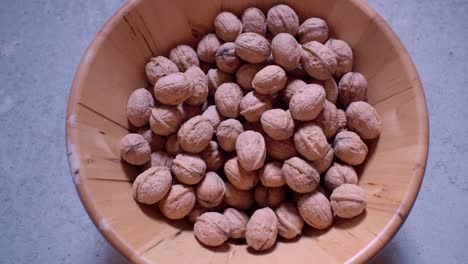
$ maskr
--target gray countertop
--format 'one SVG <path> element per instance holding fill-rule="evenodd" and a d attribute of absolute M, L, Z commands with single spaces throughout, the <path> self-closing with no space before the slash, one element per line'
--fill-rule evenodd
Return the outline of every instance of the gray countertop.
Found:
<path fill-rule="evenodd" d="M 93 36 L 110 15 L 122 4 L 124 0 L 76 1 L 42 0 L 0 1 L 0 140 L 0 263 L 124 263 L 123 259 L 101 236 L 89 219 L 79 200 L 71 180 L 65 153 L 64 123 L 67 100 L 72 79 L 80 59 Z M 468 252 L 466 245 L 468 234 L 468 164 L 468 62 L 468 1 L 458 0 L 437 1 L 417 0 L 410 1 L 398 0 L 377 1 L 370 0 L 371 5 L 384 17 L 401 39 L 414 60 L 425 88 L 430 116 L 430 152 L 424 181 L 416 203 L 406 222 L 390 244 L 371 263 L 468 263 Z"/>

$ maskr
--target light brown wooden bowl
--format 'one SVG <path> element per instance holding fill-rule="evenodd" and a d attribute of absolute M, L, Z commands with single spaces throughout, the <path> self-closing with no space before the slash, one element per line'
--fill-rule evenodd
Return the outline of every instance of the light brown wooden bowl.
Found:
<path fill-rule="evenodd" d="M 227 244 L 219 248 L 209 249 L 200 245 L 194 237 L 189 224 L 183 221 L 169 221 L 163 218 L 155 207 L 142 206 L 135 202 L 131 193 L 132 180 L 138 172 L 120 160 L 118 142 L 128 132 L 129 124 L 125 115 L 127 98 L 134 89 L 147 86 L 143 66 L 154 55 L 167 55 L 170 48 L 180 43 L 196 44 L 200 37 L 211 31 L 214 18 L 221 10 L 228 10 L 240 15 L 247 7 L 256 6 L 265 11 L 280 1 L 256 0 L 216 1 L 160 0 L 135 0 L 129 2 L 114 14 L 98 33 L 83 57 L 74 80 L 68 106 L 66 132 L 69 162 L 78 193 L 90 217 L 104 236 L 116 249 L 132 262 L 179 263 L 304 263 L 365 262 L 378 253 L 392 238 L 406 218 L 414 203 L 423 178 L 428 152 L 428 117 L 423 89 L 413 62 L 398 38 L 384 21 L 365 1 L 311 0 L 283 1 L 294 8 L 302 21 L 306 18 L 316 16 L 324 18 L 329 23 L 333 37 L 345 40 L 352 46 L 355 56 L 355 70 L 364 74 L 369 82 L 368 100 L 381 115 L 383 130 L 379 140 L 371 143 L 370 154 L 366 163 L 361 169 L 359 185 L 366 189 L 369 200 L 366 212 L 350 221 L 337 220 L 330 230 L 320 231 L 307 228 L 301 237 L 293 241 L 279 241 L 270 252 L 258 253 L 250 251 L 245 245 Z"/>

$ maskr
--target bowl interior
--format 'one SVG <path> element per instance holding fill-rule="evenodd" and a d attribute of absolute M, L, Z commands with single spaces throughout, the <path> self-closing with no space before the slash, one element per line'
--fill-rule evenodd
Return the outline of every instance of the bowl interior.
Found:
<path fill-rule="evenodd" d="M 336 220 L 336 224 L 328 230 L 322 231 L 306 228 L 301 238 L 291 241 L 280 240 L 272 250 L 262 253 L 251 252 L 245 245 L 227 244 L 219 248 L 209 249 L 199 244 L 193 236 L 190 225 L 183 221 L 167 221 L 159 213 L 156 207 L 140 206 L 131 196 L 132 181 L 138 173 L 136 169 L 121 162 L 118 144 L 120 138 L 127 134 L 130 127 L 125 115 L 127 98 L 134 89 L 148 86 L 144 73 L 144 66 L 151 56 L 167 55 L 171 47 L 181 43 L 196 44 L 199 39 L 212 30 L 213 18 L 223 9 L 240 15 L 247 7 L 256 6 L 265 12 L 280 1 L 269 0 L 207 1 L 162 0 L 158 1 L 133 0 L 129 2 L 113 15 L 96 36 L 83 58 L 74 80 L 67 113 L 67 149 L 74 182 L 85 207 L 95 224 L 112 245 L 131 261 L 138 262 L 152 261 L 158 263 L 190 263 L 222 262 L 241 263 L 245 261 L 260 263 L 304 263 L 314 260 L 318 262 L 361 262 L 375 255 L 393 236 L 405 219 L 413 204 L 422 181 L 427 158 L 428 138 L 428 122 L 424 94 L 415 67 L 401 43 L 385 22 L 364 1 L 312 0 L 283 1 L 294 8 L 302 21 L 309 17 L 322 17 L 328 22 L 332 37 L 346 40 L 353 49 L 355 56 L 354 69 L 364 74 L 369 83 L 368 100 L 376 108 L 382 119 L 383 129 L 379 141 L 370 142 L 370 154 L 365 166 L 361 167 L 359 185 L 366 189 L 369 200 L 366 212 L 358 217 L 347 221 Z"/>

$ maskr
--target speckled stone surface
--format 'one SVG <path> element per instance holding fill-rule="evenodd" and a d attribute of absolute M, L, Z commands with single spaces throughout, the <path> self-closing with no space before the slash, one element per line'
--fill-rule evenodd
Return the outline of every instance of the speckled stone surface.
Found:
<path fill-rule="evenodd" d="M 67 99 L 73 76 L 80 59 L 94 35 L 106 20 L 125 1 L 121 0 L 79 1 L 37 0 L 0 1 L 0 151 L 0 263 L 125 263 L 124 259 L 104 240 L 89 219 L 78 198 L 69 173 L 65 150 L 64 123 Z M 416 204 L 406 222 L 390 244 L 371 263 L 468 263 L 468 251 L 466 245 L 468 234 L 468 174 L 468 116 L 468 47 L 468 24 L 466 20 L 468 1 L 389 0 L 385 1 L 369 0 L 370 4 L 386 19 L 399 36 L 411 55 L 419 71 L 426 93 L 430 115 L 430 153 L 424 182 Z"/>

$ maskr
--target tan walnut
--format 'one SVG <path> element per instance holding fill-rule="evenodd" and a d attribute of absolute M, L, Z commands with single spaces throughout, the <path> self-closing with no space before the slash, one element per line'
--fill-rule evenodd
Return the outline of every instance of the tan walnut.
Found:
<path fill-rule="evenodd" d="M 272 108 L 273 101 L 271 97 L 267 95 L 257 94 L 259 93 L 253 91 L 246 94 L 241 101 L 239 106 L 240 110 L 240 115 L 244 116 L 245 119 L 249 122 L 254 123 L 260 120 L 261 117 L 264 112 Z"/>
<path fill-rule="evenodd" d="M 300 43 L 303 44 L 313 41 L 318 41 L 316 42 L 324 43 L 328 38 L 329 31 L 327 23 L 322 19 L 313 17 L 306 20 L 299 26 L 299 30 L 298 34 Z"/>
<path fill-rule="evenodd" d="M 342 131 L 337 134 L 334 141 L 333 145 L 334 151 L 335 156 L 344 162 L 353 165 L 358 165 L 364 162 L 368 152 L 368 149 L 366 145 L 356 133 L 349 131 Z"/>
<path fill-rule="evenodd" d="M 243 126 L 242 125 L 238 120 L 234 119 L 228 119 L 221 122 L 217 130 L 216 136 L 218 141 L 218 143 L 222 149 L 228 152 L 234 151 L 236 142 L 239 135 L 244 132 Z"/>
<path fill-rule="evenodd" d="M 208 94 L 208 83 L 207 78 L 203 71 L 198 67 L 194 66 L 192 66 L 184 73 L 186 74 L 192 79 L 194 84 L 194 88 L 191 96 L 183 103 L 193 106 L 197 106 L 201 105 L 206 101 Z"/>
<path fill-rule="evenodd" d="M 313 122 L 309 122 L 304 124 L 298 129 L 294 135 L 294 141 L 297 151 L 302 155 L 309 161 L 313 161 L 324 157 L 329 147 L 327 140 L 320 127 Z"/>
<path fill-rule="evenodd" d="M 150 61 L 146 64 L 145 69 L 146 75 L 148 80 L 153 87 L 155 84 L 160 78 L 165 76 L 179 71 L 177 65 L 167 58 L 162 56 L 158 56 L 150 59 Z"/>
<path fill-rule="evenodd" d="M 216 171 L 222 167 L 224 163 L 224 155 L 223 151 L 219 148 L 218 143 L 214 141 L 210 141 L 210 143 L 200 154 L 201 158 L 205 161 L 207 170 L 210 171 Z"/>
<path fill-rule="evenodd" d="M 367 90 L 368 84 L 366 78 L 361 74 L 357 72 L 349 72 L 344 75 L 341 79 L 338 85 L 338 100 L 341 106 L 345 109 L 353 102 L 360 101 L 366 101 L 367 97 Z"/>
<path fill-rule="evenodd" d="M 296 68 L 300 61 L 301 57 L 301 47 L 296 40 L 291 34 L 285 33 L 279 33 L 272 39 L 271 44 L 271 49 L 274 61 L 278 65 L 282 67 L 287 71 L 292 71 Z"/>
<path fill-rule="evenodd" d="M 299 27 L 299 19 L 297 15 L 293 9 L 286 5 L 281 4 L 273 7 L 268 11 L 267 16 L 267 25 L 270 32 L 274 35 L 281 33 L 288 33 L 294 36 L 298 33 Z"/>
<path fill-rule="evenodd" d="M 149 123 L 149 119 L 151 114 L 151 110 L 154 106 L 154 101 L 152 96 L 150 92 L 144 88 L 139 88 L 134 91 L 129 97 L 127 104 L 127 118 L 134 126 L 139 127 L 145 126 Z"/>
<path fill-rule="evenodd" d="M 220 124 L 223 120 L 224 119 L 222 115 L 220 114 L 215 105 L 210 105 L 212 106 L 208 106 L 206 109 L 202 114 L 202 116 L 209 120 L 215 132 L 217 129 Z"/>
<path fill-rule="evenodd" d="M 268 156 L 269 156 L 274 159 L 279 160 L 285 160 L 295 156 L 298 154 L 294 144 L 294 142 L 292 138 L 285 140 L 280 140 L 280 141 L 272 139 L 272 138 L 266 135 L 264 138 L 265 138 L 266 147 Z"/>
<path fill-rule="evenodd" d="M 249 32 L 247 33 L 243 33 L 238 36 L 235 41 L 235 50 L 237 55 L 243 60 L 252 63 L 260 63 L 266 61 L 270 54 L 271 53 L 270 44 L 266 38 L 256 33 Z"/>
<path fill-rule="evenodd" d="M 207 74 L 208 82 L 209 94 L 214 95 L 219 86 L 225 83 L 228 83 L 233 82 L 234 79 L 232 75 L 228 73 L 222 71 L 218 69 L 210 69 Z"/>
<path fill-rule="evenodd" d="M 314 167 L 305 161 L 297 157 L 293 157 L 293 158 L 286 160 L 283 165 L 282 170 L 283 177 L 286 183 L 290 188 L 296 192 L 301 193 L 306 193 L 311 192 L 316 189 L 319 184 L 320 180 L 320 176 Z"/>
<path fill-rule="evenodd" d="M 246 32 L 251 32 L 256 33 L 265 37 L 266 37 L 267 29 L 267 25 L 266 18 L 263 12 L 259 9 L 254 7 L 249 7 L 251 8 L 246 9 L 242 15 L 241 19 L 243 27 L 243 31 Z"/>
<path fill-rule="evenodd" d="M 178 132 L 178 137 L 179 143 L 183 150 L 189 153 L 199 153 L 205 149 L 209 144 L 211 140 L 213 133 L 213 128 L 209 120 L 202 116 L 195 116 L 182 125 Z"/>
<path fill-rule="evenodd" d="M 154 204 L 160 201 L 167 193 L 171 187 L 172 183 L 172 178 L 169 169 L 166 167 L 153 167 L 138 175 L 133 184 L 132 190 L 133 196 L 138 202 L 146 204 Z"/>
<path fill-rule="evenodd" d="M 381 129 L 381 125 L 380 118 L 375 108 L 366 102 L 362 101 L 358 101 L 350 104 L 346 110 L 346 116 L 347 124 L 350 129 L 358 134 L 361 138 L 366 139 L 372 139 L 376 138 L 380 135 Z"/>
<path fill-rule="evenodd" d="M 291 99 L 289 103 L 289 110 L 292 116 L 295 120 L 302 121 L 310 121 L 316 118 L 320 113 L 324 107 L 326 94 L 322 86 L 315 84 L 309 84 L 295 92 Z"/>
<path fill-rule="evenodd" d="M 223 200 L 225 192 L 225 185 L 223 181 L 219 175 L 214 172 L 207 172 L 205 176 L 197 186 L 196 191 L 197 198 L 197 202 L 201 205 L 207 208 L 212 208 L 218 206 Z"/>
<path fill-rule="evenodd" d="M 259 209 L 254 212 L 246 226 L 246 232 L 245 234 L 247 245 L 252 248 L 259 251 L 266 250 L 270 248 L 275 244 L 278 232 L 278 220 L 273 210 L 267 207 L 265 208 Z"/>
<path fill-rule="evenodd" d="M 170 51 L 169 55 L 169 59 L 175 63 L 180 71 L 183 72 L 190 68 L 191 66 L 195 66 L 199 67 L 200 65 L 199 59 L 197 54 L 193 48 L 187 45 L 178 45 Z"/>
<path fill-rule="evenodd" d="M 185 184 L 192 185 L 199 183 L 205 175 L 206 169 L 206 164 L 199 156 L 191 154 L 187 154 L 181 153 L 176 156 L 172 163 L 171 170 L 174 175 L 180 182 Z"/>
<path fill-rule="evenodd" d="M 289 105 L 291 99 L 294 94 L 295 93 L 300 89 L 306 86 L 307 84 L 306 82 L 301 79 L 295 78 L 288 78 L 287 81 L 285 88 L 280 92 L 280 97 L 283 102 L 288 105 Z"/>
<path fill-rule="evenodd" d="M 224 117 L 229 118 L 237 118 L 240 113 L 239 107 L 240 103 L 243 98 L 243 93 L 241 89 L 237 84 L 233 83 L 226 83 L 219 86 L 215 94 L 215 101 L 217 109 Z"/>
<path fill-rule="evenodd" d="M 332 167 L 330 167 L 325 175 L 324 179 L 324 183 L 328 190 L 332 191 L 338 187 L 346 183 L 351 184 L 358 184 L 358 178 L 357 174 L 355 170 L 352 166 L 346 164 L 342 164 L 335 162 Z"/>
<path fill-rule="evenodd" d="M 345 183 L 333 190 L 333 191 L 330 197 L 331 202 L 331 206 L 333 210 L 334 214 L 342 218 L 352 218 L 362 213 L 366 207 L 367 201 L 366 194 L 363 188 L 357 185 Z"/>
<path fill-rule="evenodd" d="M 325 229 L 332 225 L 333 219 L 333 215 L 329 200 L 320 192 L 317 190 L 310 193 L 305 194 L 299 199 L 298 204 L 298 210 L 300 214 L 306 223 L 313 227 L 317 229 Z"/>
<path fill-rule="evenodd" d="M 312 164 L 319 174 L 321 174 L 327 171 L 333 161 L 334 156 L 334 152 L 332 147 L 330 144 L 329 147 L 324 157 L 323 157 L 312 162 Z"/>
<path fill-rule="evenodd" d="M 209 246 L 220 246 L 230 237 L 231 233 L 231 228 L 230 223 L 227 218 L 223 214 L 215 212 L 206 212 L 197 218 L 194 227 L 194 233 L 196 238 L 203 244 Z"/>
<path fill-rule="evenodd" d="M 351 48 L 345 41 L 331 38 L 324 44 L 329 48 L 335 53 L 337 61 L 337 65 L 335 74 L 333 74 L 337 77 L 340 77 L 347 73 L 352 71 L 353 61 L 353 53 Z"/>
<path fill-rule="evenodd" d="M 249 209 L 252 205 L 254 201 L 253 192 L 250 190 L 241 190 L 236 188 L 231 184 L 226 182 L 225 187 L 225 191 L 224 202 L 230 206 L 240 210 L 245 210 Z"/>
<path fill-rule="evenodd" d="M 310 76 L 319 80 L 326 80 L 331 78 L 335 73 L 337 65 L 336 55 L 331 49 L 324 45 L 316 41 L 312 41 L 307 43 L 302 46 L 301 60 L 305 70 Z"/>
<path fill-rule="evenodd" d="M 241 65 L 237 72 L 236 73 L 236 81 L 240 87 L 244 89 L 245 90 L 251 90 L 253 89 L 252 82 L 254 78 L 258 71 L 259 71 L 266 65 L 262 64 L 258 64 L 246 63 L 242 65 Z"/>
<path fill-rule="evenodd" d="M 239 135 L 236 141 L 236 151 L 239 163 L 242 168 L 248 171 L 256 170 L 261 168 L 264 164 L 266 156 L 266 149 L 265 142 L 263 137 L 260 133 L 252 131 L 245 131 Z"/>
<path fill-rule="evenodd" d="M 318 126 L 322 128 L 323 132 L 327 139 L 329 139 L 333 137 L 336 133 L 337 132 L 339 123 L 338 122 L 338 115 L 336 106 L 332 103 L 325 99 L 325 103 L 323 108 L 319 115 L 318 115 L 314 121 Z"/>
<path fill-rule="evenodd" d="M 261 122 L 263 130 L 272 138 L 276 140 L 285 140 L 291 137 L 294 133 L 294 128 L 295 126 L 294 121 L 289 111 L 285 111 L 281 109 L 272 109 L 264 112 L 261 117 Z"/>
<path fill-rule="evenodd" d="M 166 141 L 165 137 L 158 135 L 154 134 L 149 127 L 143 127 L 139 128 L 138 133 L 139 134 L 148 142 L 151 148 L 151 151 L 159 151 L 164 149 L 165 141 Z"/>
<path fill-rule="evenodd" d="M 275 65 L 270 65 L 265 67 L 256 74 L 252 82 L 252 85 L 256 92 L 260 94 L 273 94 L 278 92 L 284 88 L 287 80 L 286 74 L 284 70 L 280 67 Z"/>
<path fill-rule="evenodd" d="M 196 196 L 193 188 L 192 187 L 180 184 L 176 184 L 171 187 L 168 193 L 159 203 L 159 208 L 163 215 L 172 220 L 181 219 L 188 215 L 193 208 L 195 204 L 196 200 Z"/>
<path fill-rule="evenodd" d="M 280 187 L 285 185 L 285 181 L 282 173 L 282 169 L 283 163 L 279 161 L 272 161 L 270 162 L 265 164 L 263 168 L 260 170 L 259 174 L 259 178 L 263 186 L 268 187 Z"/>
<path fill-rule="evenodd" d="M 242 23 L 233 13 L 227 12 L 222 12 L 217 15 L 215 19 L 214 24 L 216 35 L 220 38 L 225 41 L 234 41 L 238 35 L 242 32 Z"/>
<path fill-rule="evenodd" d="M 330 78 L 330 79 L 323 81 L 318 80 L 314 80 L 313 83 L 323 86 L 324 89 L 326 94 L 326 99 L 332 103 L 336 105 L 337 104 L 338 94 L 338 87 L 334 78 Z"/>
<path fill-rule="evenodd" d="M 215 34 L 211 33 L 205 35 L 200 41 L 197 46 L 197 54 L 200 60 L 204 62 L 211 63 L 215 63 L 215 59 L 216 53 L 218 49 L 222 44 L 222 43 Z"/>
<path fill-rule="evenodd" d="M 168 137 L 165 146 L 165 150 L 170 154 L 174 156 L 175 156 L 183 152 L 183 150 L 180 145 L 178 139 L 177 134 L 173 134 L 169 136 Z"/>
<path fill-rule="evenodd" d="M 226 210 L 225 208 L 223 215 L 227 218 L 229 223 L 230 223 L 231 229 L 231 238 L 238 239 L 244 238 L 245 234 L 246 226 L 249 220 L 249 218 L 247 214 L 243 212 L 233 208 L 227 208 Z"/>
<path fill-rule="evenodd" d="M 257 184 L 258 180 L 258 172 L 254 170 L 255 171 L 247 171 L 240 166 L 236 157 L 234 157 L 226 162 L 224 165 L 224 173 L 231 184 L 238 189 L 243 190 L 250 190 Z"/>
<path fill-rule="evenodd" d="M 123 137 L 120 142 L 120 151 L 122 159 L 128 163 L 134 165 L 142 165 L 149 161 L 151 157 L 151 149 L 149 144 L 140 134 L 131 133 Z"/>
<path fill-rule="evenodd" d="M 158 151 L 151 153 L 151 158 L 148 162 L 144 164 L 144 170 L 148 169 L 152 167 L 166 167 L 170 169 L 172 165 L 173 159 L 173 157 L 169 154 L 165 152 L 161 151 Z"/>
<path fill-rule="evenodd" d="M 171 106 L 179 105 L 192 96 L 195 86 L 190 76 L 184 73 L 172 73 L 161 78 L 157 81 L 154 87 L 154 95 L 157 100 L 162 103 L 166 105 L 173 105 Z"/>
<path fill-rule="evenodd" d="M 301 234 L 304 224 L 304 222 L 299 213 L 294 203 L 282 203 L 275 211 L 276 215 L 278 219 L 279 224 L 278 225 L 278 234 L 282 237 L 287 239 L 291 239 Z"/>
<path fill-rule="evenodd" d="M 225 43 L 219 47 L 216 53 L 216 66 L 221 70 L 228 73 L 235 73 L 239 68 L 242 62 L 240 58 L 236 52 L 236 46 L 234 42 L 227 42 Z"/>

